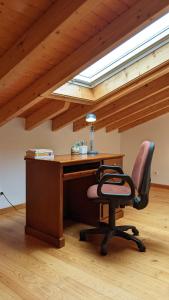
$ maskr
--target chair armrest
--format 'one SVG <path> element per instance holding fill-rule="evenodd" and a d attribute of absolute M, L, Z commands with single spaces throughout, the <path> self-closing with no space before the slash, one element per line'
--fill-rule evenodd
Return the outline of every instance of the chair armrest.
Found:
<path fill-rule="evenodd" d="M 96 176 L 99 183 L 100 181 L 100 176 L 103 171 L 107 170 L 111 170 L 115 171 L 120 174 L 124 174 L 124 173 L 121 167 L 120 166 L 106 165 L 101 165 L 96 172 Z"/>
<path fill-rule="evenodd" d="M 129 200 L 135 197 L 135 189 L 134 184 L 131 178 L 131 177 L 126 174 L 112 174 L 108 173 L 110 174 L 104 174 L 101 179 L 98 185 L 97 192 L 98 196 L 101 198 L 107 198 L 120 200 L 121 199 L 125 200 Z M 102 192 L 102 188 L 103 184 L 104 184 L 109 180 L 114 178 L 118 178 L 122 180 L 125 184 L 125 182 L 128 183 L 129 187 L 130 187 L 131 193 L 126 195 L 127 194 L 116 194 L 104 193 Z M 116 184 L 114 181 L 114 185 Z"/>

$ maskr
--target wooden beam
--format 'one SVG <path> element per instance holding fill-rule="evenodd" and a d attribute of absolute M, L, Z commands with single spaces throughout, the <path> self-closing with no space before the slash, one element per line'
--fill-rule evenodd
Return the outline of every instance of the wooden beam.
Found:
<path fill-rule="evenodd" d="M 152 20 L 168 10 L 169 6 L 168 0 L 157 0 L 151 1 L 143 0 L 139 1 L 120 16 L 113 21 L 100 32 L 90 39 L 75 51 L 37 80 L 4 106 L 0 114 L 0 126 L 15 117 L 19 115 L 29 107 L 30 107 L 39 101 L 39 96 L 48 91 L 52 91 L 73 77 L 90 64 L 100 58 L 122 42 L 131 36 L 146 25 L 153 21 Z M 94 3 L 94 1 L 89 1 L 90 3 Z"/>
<path fill-rule="evenodd" d="M 73 1 L 67 0 L 58 0 L 53 3 L 45 13 L 33 24 L 31 28 L 27 30 L 24 34 L 0 59 L 0 80 L 19 63 L 23 60 L 38 46 L 53 32 L 62 30 L 63 25 L 66 20 L 70 17 L 77 14 L 77 9 L 82 6 L 84 10 L 84 6 L 85 1 L 89 6 L 89 1 L 83 0 L 77 0 Z M 43 45 L 40 46 L 43 47 Z"/>
<path fill-rule="evenodd" d="M 114 123 L 114 122 L 118 122 L 122 119 L 145 108 L 150 107 L 150 106 L 156 104 L 154 103 L 159 103 L 163 101 L 169 97 L 169 88 L 167 88 L 167 89 L 161 92 L 161 91 L 154 95 L 153 96 L 151 95 L 147 98 L 138 102 L 135 104 L 121 110 L 117 112 L 113 112 L 112 114 L 105 118 L 100 120 L 101 121 L 96 122 L 95 127 L 95 131 Z"/>
<path fill-rule="evenodd" d="M 123 132 L 127 130 L 142 124 L 153 119 L 154 119 L 167 113 L 169 113 L 169 106 L 167 107 L 160 109 L 162 110 L 156 111 L 156 112 L 149 115 L 141 118 L 126 125 L 120 128 L 119 127 L 119 132 Z"/>
<path fill-rule="evenodd" d="M 84 99 L 78 98 L 73 97 L 64 95 L 54 94 L 48 94 L 50 95 L 46 95 L 45 98 L 57 100 L 70 102 L 71 103 L 75 103 L 87 105 L 93 105 L 93 101 L 91 100 Z"/>
<path fill-rule="evenodd" d="M 62 128 L 73 121 L 74 120 L 76 120 L 79 116 L 80 115 L 85 114 L 89 111 L 89 107 L 91 107 L 87 105 L 73 104 L 73 107 L 72 107 L 67 111 L 63 113 L 57 117 L 52 120 L 52 129 L 53 131 Z"/>
<path fill-rule="evenodd" d="M 152 114 L 159 110 L 169 106 L 169 95 L 168 98 L 161 102 L 150 106 L 150 107 L 145 108 L 137 112 L 130 114 L 132 115 L 127 116 L 124 118 L 120 120 L 118 120 L 114 122 L 106 127 L 106 132 L 110 132 L 111 131 L 119 128 L 131 123 L 132 122 L 136 121 L 136 120 L 141 118 Z"/>
<path fill-rule="evenodd" d="M 92 102 L 96 100 L 95 99 L 93 93 L 93 89 L 91 88 L 86 87 L 74 84 L 70 82 L 68 82 L 66 83 L 54 91 L 52 95 L 59 96 L 61 96 L 66 97 L 64 96 L 75 98 L 73 99 L 87 100 Z M 49 94 L 49 98 L 50 96 L 52 94 Z"/>
<path fill-rule="evenodd" d="M 95 106 L 90 106 L 90 110 L 96 114 L 98 120 L 104 119 L 105 117 L 109 117 L 111 114 L 119 111 L 125 108 L 130 105 L 134 104 L 140 101 L 141 100 L 148 98 L 150 95 L 154 95 L 160 91 L 165 90 L 169 85 L 169 74 L 165 74 L 167 75 L 161 76 L 162 77 L 156 79 L 151 82 L 145 84 L 145 83 L 144 78 L 139 81 L 134 83 L 130 86 L 119 91 L 109 98 Z M 86 126 L 86 122 L 84 117 L 79 119 L 73 124 L 73 130 L 76 131 L 81 129 Z M 143 87 L 140 83 L 144 83 Z M 150 79 L 153 79 L 152 75 Z"/>
<path fill-rule="evenodd" d="M 34 128 L 38 126 L 42 123 L 48 120 L 53 118 L 67 110 L 69 109 L 70 103 L 61 101 L 56 101 L 54 100 L 49 103 L 45 105 L 36 111 L 26 118 L 25 123 L 25 129 L 29 130 Z"/>

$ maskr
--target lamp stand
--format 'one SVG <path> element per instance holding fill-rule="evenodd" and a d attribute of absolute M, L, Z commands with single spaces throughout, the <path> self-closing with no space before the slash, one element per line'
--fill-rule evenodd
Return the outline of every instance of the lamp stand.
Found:
<path fill-rule="evenodd" d="M 94 127 L 91 123 L 90 128 L 89 137 L 90 135 L 89 149 L 88 154 L 91 155 L 98 154 L 98 151 L 94 150 Z"/>

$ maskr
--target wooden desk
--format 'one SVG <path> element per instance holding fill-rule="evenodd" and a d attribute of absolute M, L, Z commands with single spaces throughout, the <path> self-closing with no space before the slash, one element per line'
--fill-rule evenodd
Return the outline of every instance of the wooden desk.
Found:
<path fill-rule="evenodd" d="M 60 248 L 64 246 L 65 242 L 63 234 L 63 227 L 64 211 L 67 216 L 74 220 L 93 225 L 95 225 L 98 219 L 103 220 L 108 216 L 107 208 L 105 206 L 92 203 L 87 199 L 86 192 L 89 186 L 96 183 L 96 178 L 95 173 L 97 168 L 102 164 L 109 164 L 122 165 L 123 154 L 98 154 L 96 155 L 65 155 L 55 156 L 55 160 L 41 160 L 26 158 L 26 221 L 25 232 L 29 234 L 51 243 Z M 122 211 L 117 211 L 117 218 L 122 216 Z"/>

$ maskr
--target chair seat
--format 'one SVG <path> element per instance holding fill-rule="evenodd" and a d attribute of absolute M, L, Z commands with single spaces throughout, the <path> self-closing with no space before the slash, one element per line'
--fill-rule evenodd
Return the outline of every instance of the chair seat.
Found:
<path fill-rule="evenodd" d="M 118 195 L 124 194 L 126 195 L 131 193 L 131 191 L 129 187 L 127 186 L 116 185 L 110 184 L 104 184 L 102 188 L 102 192 L 104 193 L 111 194 L 120 194 Z M 98 185 L 98 184 L 94 185 L 93 185 L 88 188 L 87 193 L 88 198 L 93 199 L 99 198 L 98 197 L 97 191 Z"/>

